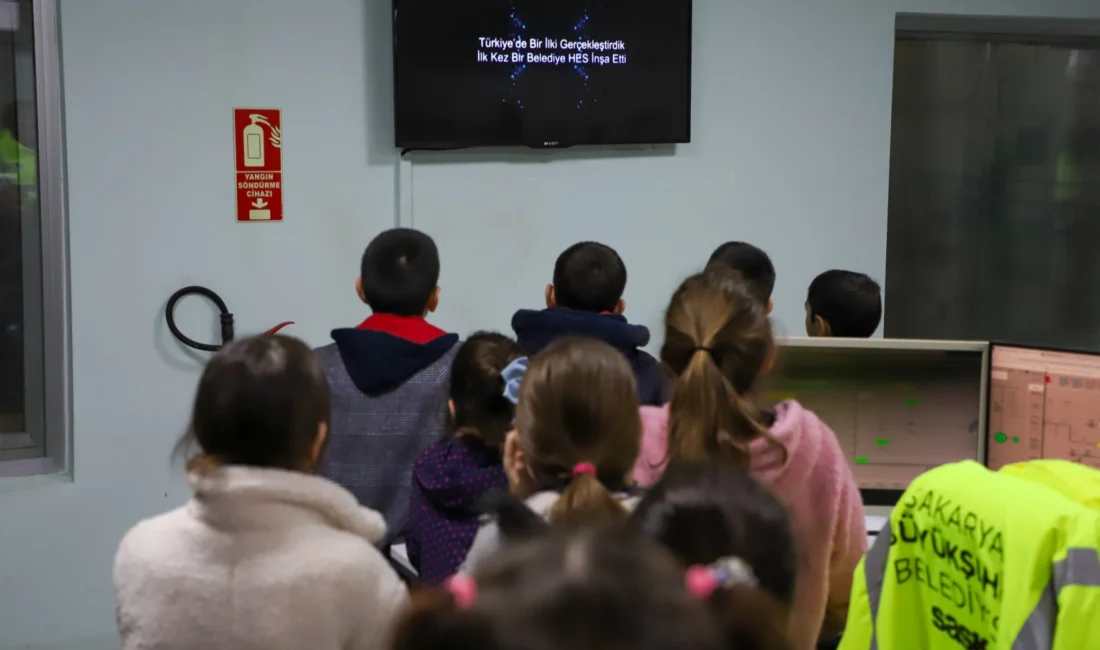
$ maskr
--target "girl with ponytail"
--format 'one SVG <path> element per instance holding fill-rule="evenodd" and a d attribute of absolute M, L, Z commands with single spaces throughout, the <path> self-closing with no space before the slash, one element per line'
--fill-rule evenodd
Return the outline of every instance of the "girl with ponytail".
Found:
<path fill-rule="evenodd" d="M 529 508 L 553 524 L 567 528 L 622 521 L 637 502 L 629 490 L 632 468 L 638 455 L 641 431 L 638 400 L 632 368 L 620 352 L 603 342 L 592 339 L 564 339 L 553 343 L 533 358 L 518 390 L 514 429 L 505 438 L 503 460 L 511 495 L 525 500 Z M 462 569 L 471 570 L 499 547 L 500 530 L 496 520 L 483 520 Z"/>
<path fill-rule="evenodd" d="M 424 583 L 439 583 L 454 574 L 467 554 L 478 529 L 481 502 L 492 491 L 505 489 L 508 482 L 500 459 L 504 440 L 514 421 L 514 404 L 509 397 L 509 385 L 527 365 L 517 342 L 498 333 L 480 332 L 471 336 L 461 345 L 452 362 L 448 389 L 449 435 L 431 445 L 421 454 L 413 468 L 412 491 L 404 536 L 409 560 Z"/>
<path fill-rule="evenodd" d="M 669 464 L 715 460 L 751 474 L 771 489 L 788 508 L 798 555 L 798 578 L 791 619 L 792 638 L 798 650 L 811 650 L 819 640 L 829 641 L 840 634 L 845 620 L 853 571 L 866 549 L 865 521 L 858 486 L 833 431 L 816 416 L 792 399 L 768 406 L 756 389 L 774 361 L 776 346 L 765 306 L 753 295 L 738 273 L 716 264 L 687 279 L 672 296 L 665 318 L 666 332 L 660 358 L 678 377 L 669 406 L 641 409 L 645 433 L 633 476 L 641 485 L 654 485 Z"/>

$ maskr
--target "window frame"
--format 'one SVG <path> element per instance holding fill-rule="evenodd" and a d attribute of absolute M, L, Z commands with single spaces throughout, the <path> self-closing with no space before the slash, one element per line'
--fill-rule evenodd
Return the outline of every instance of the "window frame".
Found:
<path fill-rule="evenodd" d="M 23 240 L 32 244 L 24 247 L 24 290 L 25 425 L 24 444 L 0 453 L 0 490 L 20 486 L 10 478 L 49 474 L 72 478 L 71 361 L 68 238 L 65 190 L 64 139 L 58 12 L 56 0 L 31 0 L 34 45 L 34 83 L 38 138 L 37 146 L 38 214 L 23 214 Z"/>

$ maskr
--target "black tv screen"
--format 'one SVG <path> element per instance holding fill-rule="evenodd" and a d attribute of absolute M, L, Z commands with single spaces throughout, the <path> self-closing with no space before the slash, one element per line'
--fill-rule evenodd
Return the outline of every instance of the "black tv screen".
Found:
<path fill-rule="evenodd" d="M 407 149 L 438 149 L 483 146 L 563 147 L 586 144 L 648 144 L 690 142 L 691 0 L 394 0 L 395 126 L 397 147 Z"/>

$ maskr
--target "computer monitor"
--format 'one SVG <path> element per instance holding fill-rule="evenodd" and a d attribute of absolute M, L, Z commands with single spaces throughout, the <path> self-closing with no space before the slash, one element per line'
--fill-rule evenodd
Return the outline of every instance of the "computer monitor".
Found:
<path fill-rule="evenodd" d="M 849 462 L 867 505 L 894 505 L 913 479 L 933 467 L 954 461 L 983 459 L 988 342 L 969 342 L 868 339 L 783 339 L 767 393 L 772 402 L 792 398 L 817 414 L 834 431 Z"/>
<path fill-rule="evenodd" d="M 1070 460 L 1100 469 L 1100 354 L 1076 352 L 1013 345 L 993 344 L 990 357 L 990 383 L 988 417 L 987 466 L 996 471 L 1008 464 L 1041 458 Z"/>

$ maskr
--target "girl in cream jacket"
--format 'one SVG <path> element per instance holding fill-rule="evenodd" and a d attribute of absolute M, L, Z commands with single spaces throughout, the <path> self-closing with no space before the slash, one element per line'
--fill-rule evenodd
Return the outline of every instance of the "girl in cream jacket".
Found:
<path fill-rule="evenodd" d="M 386 528 L 380 513 L 361 507 L 348 490 L 304 470 L 314 467 L 323 450 L 328 418 L 328 391 L 322 369 L 304 343 L 278 336 L 237 341 L 214 356 L 200 381 L 189 437 L 202 449 L 189 464 L 188 481 L 195 495 L 185 506 L 139 523 L 121 540 L 114 571 L 119 631 L 126 649 L 202 650 L 285 649 L 335 650 L 385 648 L 393 618 L 407 598 L 406 587 L 373 544 L 382 538 Z"/>

